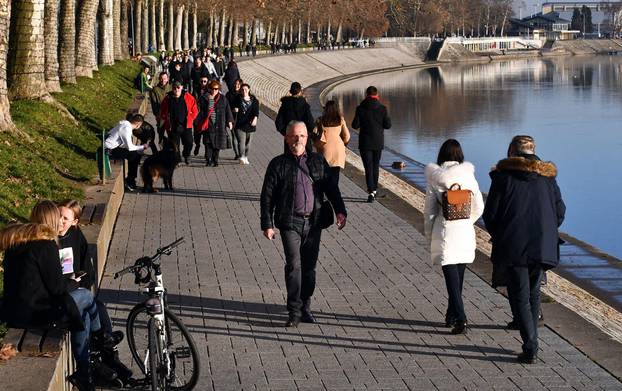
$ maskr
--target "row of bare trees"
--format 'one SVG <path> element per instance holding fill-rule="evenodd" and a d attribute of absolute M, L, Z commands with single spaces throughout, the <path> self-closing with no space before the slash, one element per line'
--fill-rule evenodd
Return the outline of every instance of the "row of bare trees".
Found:
<path fill-rule="evenodd" d="M 389 34 L 396 36 L 437 34 L 442 35 L 485 36 L 495 36 L 502 35 L 512 13 L 512 0 L 386 0 L 387 10 L 387 17 L 390 23 Z"/>
<path fill-rule="evenodd" d="M 343 41 L 347 36 L 380 35 L 388 28 L 385 2 L 377 0 L 252 0 L 248 1 L 226 0 L 0 0 L 0 130 L 12 128 L 9 102 L 18 99 L 44 99 L 54 102 L 50 93 L 61 91 L 61 83 L 76 83 L 76 76 L 91 77 L 100 65 L 108 65 L 130 56 L 131 52 L 196 48 L 200 41 L 208 46 L 241 45 L 274 42 L 309 42 L 313 39 L 329 39 Z"/>

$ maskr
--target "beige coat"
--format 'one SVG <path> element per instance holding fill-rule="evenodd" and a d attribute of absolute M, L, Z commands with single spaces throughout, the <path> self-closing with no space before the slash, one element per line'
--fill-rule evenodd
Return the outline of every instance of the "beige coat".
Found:
<path fill-rule="evenodd" d="M 340 167 L 343 169 L 345 166 L 345 159 L 346 155 L 345 150 L 345 146 L 349 143 L 350 137 L 350 133 L 344 119 L 342 117 L 340 126 L 324 127 L 320 124 L 320 118 L 316 122 L 313 133 L 318 133 L 323 128 L 324 131 L 320 139 L 315 142 L 315 147 L 319 153 L 323 154 L 330 167 Z"/>

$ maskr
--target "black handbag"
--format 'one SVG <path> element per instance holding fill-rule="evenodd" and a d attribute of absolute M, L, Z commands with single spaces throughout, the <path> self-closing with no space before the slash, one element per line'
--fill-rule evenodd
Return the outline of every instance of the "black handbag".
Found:
<path fill-rule="evenodd" d="M 335 216 L 334 211 L 332 205 L 329 200 L 325 199 L 323 195 L 323 200 L 321 201 L 318 219 L 318 224 L 321 229 L 326 229 L 334 224 L 334 220 Z M 315 184 L 315 180 L 311 176 L 299 163 L 298 165 L 299 169 L 310 179 L 313 184 Z"/>

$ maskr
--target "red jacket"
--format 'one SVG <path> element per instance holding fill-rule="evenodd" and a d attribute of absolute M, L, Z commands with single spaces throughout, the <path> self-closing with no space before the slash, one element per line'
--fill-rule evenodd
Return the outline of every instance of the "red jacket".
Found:
<path fill-rule="evenodd" d="M 184 100 L 186 104 L 187 111 L 186 128 L 190 129 L 194 127 L 193 126 L 194 121 L 198 114 L 198 109 L 196 101 L 192 95 L 184 91 Z M 169 110 L 169 105 L 170 95 L 172 93 L 167 94 L 161 104 L 160 111 L 160 120 L 164 128 L 169 134 L 171 131 L 170 117 Z"/>

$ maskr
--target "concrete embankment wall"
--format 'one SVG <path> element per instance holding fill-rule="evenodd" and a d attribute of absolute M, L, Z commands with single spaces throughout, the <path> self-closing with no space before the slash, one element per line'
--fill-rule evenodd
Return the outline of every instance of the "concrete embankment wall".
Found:
<path fill-rule="evenodd" d="M 280 105 L 280 98 L 286 94 L 292 81 L 300 81 L 305 88 L 315 83 L 348 76 L 363 72 L 381 71 L 401 65 L 424 66 L 423 58 L 399 48 L 386 48 L 364 49 L 345 51 L 336 51 L 261 58 L 239 63 L 242 78 L 251 85 L 253 92 L 259 99 L 264 107 L 276 113 Z M 558 302 L 583 317 L 617 341 L 622 341 L 622 314 L 588 293 L 558 275 L 552 274 L 544 291 Z M 380 181 L 383 186 L 420 211 L 423 210 L 424 194 L 413 186 L 385 170 L 381 170 Z M 478 228 L 478 249 L 485 255 L 490 256 L 489 234 Z M 363 169 L 360 157 L 350 150 L 347 150 L 347 163 L 362 171 Z"/>
<path fill-rule="evenodd" d="M 292 82 L 297 80 L 305 88 L 313 84 L 336 77 L 388 68 L 403 67 L 423 64 L 422 49 L 414 45 L 401 44 L 391 47 L 384 47 L 335 51 L 325 51 L 291 55 L 265 57 L 241 62 L 239 66 L 241 75 L 244 81 L 248 83 L 264 105 L 274 110 L 278 109 L 280 98 L 286 95 Z"/>
<path fill-rule="evenodd" d="M 552 45 L 552 50 L 564 51 L 570 54 L 578 55 L 591 54 L 605 53 L 622 51 L 622 40 L 616 39 L 601 39 L 599 40 L 575 40 L 557 41 Z"/>

